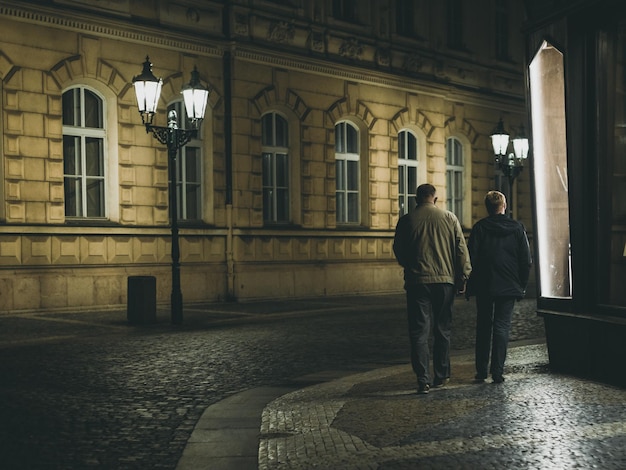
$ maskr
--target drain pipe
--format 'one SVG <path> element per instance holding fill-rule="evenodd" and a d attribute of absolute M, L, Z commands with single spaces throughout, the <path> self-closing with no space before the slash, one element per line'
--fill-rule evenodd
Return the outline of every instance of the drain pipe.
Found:
<path fill-rule="evenodd" d="M 224 51 L 223 60 L 224 93 L 225 97 L 224 104 L 224 140 L 226 191 L 225 202 L 227 231 L 226 246 L 227 280 L 227 300 L 232 301 L 236 301 L 235 286 L 235 267 L 233 233 L 233 187 L 232 142 L 232 55 L 230 46 Z M 224 12 L 223 21 L 223 27 L 226 37 L 230 40 L 230 8 L 227 6 Z"/>

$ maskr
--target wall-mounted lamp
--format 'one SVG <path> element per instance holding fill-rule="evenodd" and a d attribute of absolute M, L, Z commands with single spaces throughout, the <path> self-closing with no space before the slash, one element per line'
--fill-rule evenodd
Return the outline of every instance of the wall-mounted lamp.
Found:
<path fill-rule="evenodd" d="M 513 182 L 523 169 L 525 160 L 528 158 L 529 145 L 529 141 L 525 134 L 523 126 L 520 126 L 516 137 L 512 140 L 513 146 L 513 152 L 508 153 L 510 135 L 506 131 L 501 117 L 499 122 L 492 132 L 491 137 L 495 158 L 495 162 L 498 169 L 508 178 L 509 186 L 509 211 L 512 216 L 512 210 Z"/>
<path fill-rule="evenodd" d="M 182 293 L 180 285 L 180 257 L 178 237 L 177 193 L 176 188 L 178 178 L 176 161 L 178 150 L 186 144 L 197 135 L 197 131 L 204 116 L 210 91 L 200 83 L 198 70 L 195 66 L 191 74 L 190 84 L 183 86 L 182 92 L 187 116 L 193 129 L 179 129 L 178 124 L 178 115 L 173 109 L 168 114 L 168 125 L 164 127 L 152 125 L 159 101 L 163 80 L 154 76 L 149 58 L 146 57 L 141 74 L 134 77 L 132 82 L 134 86 L 137 100 L 138 109 L 147 133 L 152 132 L 154 136 L 161 143 L 167 145 L 168 151 L 169 174 L 170 184 L 169 188 L 171 221 L 171 238 L 172 282 L 171 305 L 171 319 L 173 324 L 182 324 L 183 317 L 182 300 Z"/>

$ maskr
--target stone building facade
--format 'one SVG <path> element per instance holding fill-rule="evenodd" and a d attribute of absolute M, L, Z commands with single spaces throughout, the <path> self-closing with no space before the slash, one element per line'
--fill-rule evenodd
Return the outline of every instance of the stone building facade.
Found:
<path fill-rule="evenodd" d="M 179 93 L 195 66 L 211 93 L 201 132 L 179 154 L 181 276 L 185 303 L 212 301 L 401 292 L 403 276 L 392 255 L 393 231 L 402 210 L 408 210 L 415 184 L 429 181 L 439 189 L 439 204 L 456 212 L 466 230 L 483 215 L 483 193 L 507 183 L 495 169 L 489 135 L 500 118 L 512 128 L 526 123 L 522 3 L 509 0 L 442 1 L 344 0 L 171 0 L 52 0 L 44 1 L 0 1 L 0 163 L 0 312 L 97 309 L 126 305 L 128 276 L 156 276 L 158 303 L 169 304 L 171 273 L 167 149 L 146 132 L 137 109 L 132 83 L 147 55 L 164 85 L 156 124 L 164 126 L 168 108 L 181 110 Z M 532 231 L 528 173 L 523 171 L 514 184 L 514 214 Z"/>

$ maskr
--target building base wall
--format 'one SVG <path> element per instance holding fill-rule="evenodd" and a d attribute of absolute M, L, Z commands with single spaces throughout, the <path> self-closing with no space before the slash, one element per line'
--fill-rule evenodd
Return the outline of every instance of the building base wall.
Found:
<path fill-rule="evenodd" d="M 257 263 L 237 264 L 234 276 L 234 293 L 230 293 L 227 269 L 223 264 L 201 264 L 181 265 L 181 284 L 184 304 L 232 300 L 236 301 L 349 295 L 360 294 L 378 294 L 402 291 L 402 270 L 393 262 L 352 262 L 303 264 L 299 263 Z M 0 314 L 31 312 L 52 312 L 56 311 L 73 312 L 100 310 L 125 309 L 128 301 L 128 278 L 134 276 L 152 276 L 156 278 L 156 301 L 159 306 L 170 305 L 171 285 L 171 266 L 166 264 L 149 266 L 81 267 L 46 269 L 23 269 L 0 272 Z"/>
<path fill-rule="evenodd" d="M 308 264 L 247 264 L 239 267 L 235 277 L 235 295 L 237 300 L 255 300 L 267 298 L 303 298 L 308 297 L 388 293 L 393 292 L 401 292 L 403 288 L 402 269 L 393 261 L 391 262 L 323 262 Z"/>
<path fill-rule="evenodd" d="M 621 386 L 626 386 L 626 343 L 622 340 L 626 335 L 626 319 L 613 317 L 586 316 L 550 311 L 540 311 L 539 313 L 544 319 L 550 366 L 556 372 L 570 374 Z"/>

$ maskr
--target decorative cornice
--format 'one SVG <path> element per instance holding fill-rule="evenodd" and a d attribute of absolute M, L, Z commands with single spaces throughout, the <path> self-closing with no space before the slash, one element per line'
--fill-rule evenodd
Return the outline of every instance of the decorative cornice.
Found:
<path fill-rule="evenodd" d="M 158 30 L 127 23 L 123 20 L 114 21 L 93 16 L 79 14 L 72 12 L 71 16 L 62 10 L 46 10 L 43 6 L 36 11 L 23 6 L 0 6 L 0 16 L 7 17 L 14 20 L 34 24 L 38 24 L 61 29 L 84 33 L 99 37 L 116 38 L 131 42 L 143 44 L 150 44 L 170 49 L 187 51 L 210 56 L 222 56 L 222 50 L 217 47 L 211 47 L 204 42 L 168 29 L 168 34 L 164 35 L 162 30 Z M 127 24 L 127 28 L 119 26 Z"/>
<path fill-rule="evenodd" d="M 415 54 L 406 57 L 402 66 L 407 75 L 395 74 L 390 70 L 392 51 L 381 49 L 377 51 L 371 64 L 363 58 L 364 44 L 356 38 L 345 39 L 341 44 L 340 57 L 353 63 L 339 66 L 331 60 L 307 56 L 301 59 L 295 55 L 283 53 L 244 42 L 229 43 L 225 40 L 207 38 L 192 33 L 186 34 L 174 29 L 138 25 L 122 18 L 116 19 L 41 6 L 35 9 L 18 2 L 4 1 L 0 9 L 0 16 L 18 21 L 87 34 L 98 37 L 114 38 L 138 44 L 147 44 L 172 50 L 189 52 L 206 56 L 221 57 L 226 49 L 230 49 L 234 55 L 240 59 L 354 81 L 413 91 L 417 89 L 424 94 L 449 99 L 457 98 L 483 105 L 492 98 L 500 107 L 502 99 L 508 100 L 513 108 L 524 101 L 523 93 L 516 92 L 512 84 L 522 81 L 522 77 L 501 70 L 497 71 L 475 64 L 477 73 L 490 75 L 501 84 L 508 84 L 508 90 L 501 88 L 494 89 L 451 81 L 448 76 L 450 72 L 441 61 Z M 283 24 L 274 23 L 273 42 L 290 41 L 293 25 L 289 23 Z M 324 32 L 311 31 L 307 42 L 310 49 L 316 52 L 325 51 Z M 236 34 L 249 34 L 248 22 L 245 15 L 238 15 L 235 19 Z M 424 70 L 428 62 L 433 62 L 431 76 Z M 456 75 L 463 75 L 463 71 L 457 67 Z M 383 67 L 387 70 L 374 70 L 374 66 Z"/>
<path fill-rule="evenodd" d="M 304 71 L 308 73 L 324 76 L 330 76 L 356 82 L 372 84 L 388 88 L 401 89 L 414 92 L 417 88 L 421 94 L 428 95 L 444 99 L 461 99 L 468 104 L 472 103 L 482 106 L 489 106 L 489 99 L 493 97 L 494 105 L 502 107 L 502 98 L 522 106 L 525 102 L 523 96 L 515 94 L 506 94 L 482 89 L 466 88 L 448 83 L 441 83 L 424 79 L 395 75 L 381 71 L 374 71 L 344 64 L 340 68 L 333 63 L 319 59 L 314 59 L 309 57 L 305 60 L 300 60 L 287 54 L 277 55 L 267 50 L 259 50 L 240 46 L 232 52 L 235 57 L 252 62 L 273 65 L 281 68 Z"/>

